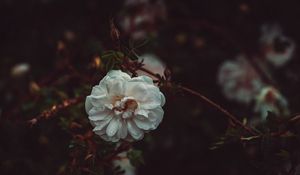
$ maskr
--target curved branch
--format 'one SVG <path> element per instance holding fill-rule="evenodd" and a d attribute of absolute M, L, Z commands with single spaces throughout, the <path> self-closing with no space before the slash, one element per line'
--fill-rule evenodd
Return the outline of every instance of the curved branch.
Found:
<path fill-rule="evenodd" d="M 200 93 L 193 90 L 184 86 L 179 86 L 179 89 L 186 92 L 199 98 L 210 105 L 217 109 L 217 110 L 221 112 L 231 121 L 235 124 L 239 126 L 249 133 L 249 134 L 254 135 L 256 134 L 252 129 L 246 126 L 240 121 L 232 114 L 225 109 L 220 105 L 212 101 L 212 100 L 205 96 Z M 165 80 L 160 76 L 161 75 L 156 74 L 149 70 L 143 67 L 138 68 L 138 69 L 151 75 L 157 78 L 158 80 L 163 81 Z"/>
<path fill-rule="evenodd" d="M 198 97 L 210 105 L 214 107 L 221 112 L 226 116 L 234 123 L 238 125 L 242 128 L 249 133 L 253 135 L 255 135 L 255 132 L 250 128 L 246 126 L 240 121 L 232 114 L 218 104 L 214 102 L 205 96 L 189 88 L 183 86 L 179 86 L 179 88 L 197 97 Z"/>

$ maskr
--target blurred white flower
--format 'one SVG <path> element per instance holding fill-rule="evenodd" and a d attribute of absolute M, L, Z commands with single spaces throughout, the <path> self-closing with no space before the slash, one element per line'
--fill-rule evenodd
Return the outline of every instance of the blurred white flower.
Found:
<path fill-rule="evenodd" d="M 262 30 L 262 34 L 260 40 L 260 42 L 262 46 L 264 55 L 266 60 L 276 67 L 278 67 L 282 66 L 289 61 L 292 57 L 295 50 L 295 43 L 289 38 L 284 35 L 281 29 L 278 25 L 263 25 Z"/>
<path fill-rule="evenodd" d="M 27 63 L 19 63 L 12 67 L 11 72 L 11 76 L 14 77 L 20 77 L 24 75 L 29 72 L 30 68 L 30 65 Z"/>
<path fill-rule="evenodd" d="M 273 87 L 264 87 L 256 98 L 256 101 L 254 111 L 260 114 L 262 120 L 264 121 L 266 118 L 268 114 L 268 112 L 271 112 L 275 114 L 276 115 L 288 115 L 289 113 L 288 107 L 288 103 L 286 99 L 282 96 L 278 90 Z"/>
<path fill-rule="evenodd" d="M 132 78 L 127 74 L 119 70 L 112 70 L 100 81 L 99 85 L 94 86 L 91 95 L 87 96 L 85 106 L 91 123 L 94 127 L 94 132 L 102 138 L 107 141 L 117 142 L 121 139 L 128 140 L 128 141 L 139 140 L 143 138 L 145 132 L 156 129 L 162 120 L 164 112 L 162 108 L 165 102 L 165 98 L 158 88 L 153 84 L 153 80 L 147 76 L 141 76 Z"/>
<path fill-rule="evenodd" d="M 166 10 L 165 5 L 162 1 L 150 2 L 146 0 L 127 0 L 129 1 L 125 1 L 125 6 L 135 6 L 137 10 L 131 11 L 133 10 L 129 10 L 129 12 L 126 12 L 120 16 L 120 24 L 121 28 L 127 36 L 134 40 L 143 40 L 150 36 L 155 36 L 157 33 L 158 26 L 160 21 L 162 21 L 166 19 Z"/>
<path fill-rule="evenodd" d="M 136 169 L 130 162 L 130 161 L 127 156 L 127 152 L 123 152 L 119 154 L 118 155 L 118 159 L 114 160 L 113 163 L 115 167 L 118 167 L 119 166 L 124 173 L 123 175 L 135 175 L 136 173 Z"/>
<path fill-rule="evenodd" d="M 166 66 L 156 55 L 152 54 L 145 54 L 140 56 L 138 61 L 143 61 L 144 67 L 145 68 L 157 74 L 158 74 L 163 77 L 164 76 L 164 72 L 166 68 Z M 139 70 L 137 70 L 138 75 L 145 75 L 151 77 L 153 79 L 158 79 L 149 74 Z"/>
<path fill-rule="evenodd" d="M 262 82 L 260 77 L 252 66 L 249 64 L 244 55 L 239 55 L 236 60 L 232 61 L 225 61 L 221 66 L 218 73 L 218 82 L 221 86 L 224 94 L 228 99 L 235 100 L 235 101 L 247 104 L 253 100 L 259 91 L 263 86 L 263 82 Z"/>

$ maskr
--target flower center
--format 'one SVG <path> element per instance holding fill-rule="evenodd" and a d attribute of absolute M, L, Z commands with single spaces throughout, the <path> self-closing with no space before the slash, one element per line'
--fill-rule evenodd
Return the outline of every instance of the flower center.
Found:
<path fill-rule="evenodd" d="M 112 103 L 115 107 L 116 102 L 121 101 L 124 97 L 125 96 L 121 96 L 117 95 L 117 96 L 112 97 Z"/>
<path fill-rule="evenodd" d="M 134 99 L 129 99 L 125 102 L 124 106 L 126 111 L 127 109 L 130 110 L 134 111 L 136 108 L 137 110 L 138 104 Z"/>
<path fill-rule="evenodd" d="M 113 110 L 116 115 L 122 115 L 122 118 L 129 118 L 133 116 L 134 112 L 138 107 L 138 104 L 136 100 L 132 97 L 125 97 L 117 96 L 113 98 L 113 103 L 114 107 Z"/>

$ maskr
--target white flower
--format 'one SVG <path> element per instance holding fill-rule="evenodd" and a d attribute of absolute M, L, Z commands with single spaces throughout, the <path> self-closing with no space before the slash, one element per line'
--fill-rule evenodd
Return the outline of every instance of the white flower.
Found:
<path fill-rule="evenodd" d="M 255 112 L 259 113 L 263 121 L 265 120 L 268 114 L 268 112 L 271 112 L 277 115 L 288 115 L 289 113 L 288 107 L 288 103 L 286 99 L 282 96 L 278 90 L 272 87 L 264 87 L 256 98 L 256 102 L 254 110 Z"/>
<path fill-rule="evenodd" d="M 143 61 L 144 66 L 143 67 L 157 74 L 158 74 L 163 77 L 164 76 L 164 72 L 166 68 L 166 66 L 156 55 L 152 54 L 145 54 L 139 57 L 139 61 Z M 157 78 L 149 74 L 139 70 L 137 71 L 138 75 L 145 75 L 151 77 L 153 79 L 157 79 Z"/>
<path fill-rule="evenodd" d="M 11 75 L 14 77 L 20 77 L 24 75 L 30 71 L 30 65 L 27 63 L 19 63 L 12 67 L 11 71 Z"/>
<path fill-rule="evenodd" d="M 235 100 L 239 102 L 247 104 L 252 101 L 259 92 L 259 91 L 263 86 L 263 82 L 262 82 L 260 77 L 252 66 L 251 66 L 243 55 L 239 55 L 241 56 L 238 56 L 237 60 L 231 61 L 227 61 L 222 64 L 219 70 L 218 77 L 218 82 L 221 86 L 223 88 L 223 92 L 224 94 L 228 99 Z"/>
<path fill-rule="evenodd" d="M 294 53 L 295 49 L 295 43 L 289 38 L 284 35 L 281 29 L 278 25 L 264 25 L 262 28 L 262 35 L 260 39 L 260 42 L 263 48 L 263 52 L 266 60 L 276 67 L 278 67 L 282 66 L 289 61 L 292 57 Z"/>
<path fill-rule="evenodd" d="M 127 156 L 127 152 L 123 152 L 119 154 L 118 155 L 118 159 L 114 160 L 113 163 L 114 166 L 117 167 L 119 166 L 124 173 L 123 175 L 135 175 L 136 173 L 136 169 L 130 162 L 130 161 Z"/>
<path fill-rule="evenodd" d="M 123 31 L 123 33 L 129 37 L 134 41 L 144 40 L 151 36 L 156 36 L 158 31 L 160 22 L 165 20 L 167 16 L 166 13 L 166 9 L 165 5 L 162 1 L 158 0 L 160 1 L 151 2 L 147 0 L 129 0 L 125 1 L 124 13 L 121 14 L 119 19 L 120 23 L 120 26 Z M 132 11 L 130 7 L 135 7 L 137 10 Z"/>
<path fill-rule="evenodd" d="M 165 102 L 165 98 L 158 88 L 153 84 L 153 80 L 147 76 L 141 76 L 132 78 L 127 74 L 119 70 L 112 70 L 100 81 L 99 85 L 94 86 L 91 95 L 87 96 L 85 106 L 91 123 L 94 127 L 94 132 L 102 138 L 107 141 L 117 142 L 121 139 L 128 140 L 128 141 L 139 140 L 143 138 L 145 132 L 156 129 L 162 120 L 164 112 L 162 108 Z"/>

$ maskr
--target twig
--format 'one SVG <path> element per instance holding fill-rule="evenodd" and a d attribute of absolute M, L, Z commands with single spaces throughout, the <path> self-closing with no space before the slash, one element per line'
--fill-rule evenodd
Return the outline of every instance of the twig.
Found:
<path fill-rule="evenodd" d="M 202 100 L 214 107 L 221 112 L 227 116 L 230 120 L 231 121 L 238 125 L 246 131 L 252 135 L 253 135 L 257 134 L 250 128 L 246 126 L 241 122 L 232 114 L 218 104 L 214 102 L 205 96 L 200 93 L 193 90 L 184 86 L 179 86 L 179 90 L 180 89 L 190 94 L 200 98 Z M 141 67 L 138 69 L 149 74 L 159 79 L 159 80 L 163 80 L 163 79 L 160 75 L 156 74 L 149 70 L 143 67 Z"/>
<path fill-rule="evenodd" d="M 296 116 L 290 119 L 289 122 L 290 123 L 295 123 L 299 121 L 300 121 L 300 115 L 296 115 Z"/>
<path fill-rule="evenodd" d="M 28 121 L 28 123 L 32 126 L 36 124 L 39 121 L 43 119 L 47 119 L 51 117 L 57 113 L 69 107 L 79 103 L 84 99 L 81 95 L 80 97 L 64 100 L 62 103 L 57 105 L 53 105 L 50 109 L 46 110 L 41 113 L 36 117 Z"/>
<path fill-rule="evenodd" d="M 130 150 L 131 146 L 132 146 L 130 142 L 124 141 L 120 143 L 122 144 L 121 145 L 117 147 L 117 148 L 114 152 L 107 156 L 103 158 L 103 161 L 110 161 L 117 157 L 118 155 L 119 154 L 126 151 Z"/>
<path fill-rule="evenodd" d="M 159 79 L 160 81 L 161 79 L 161 77 L 159 75 L 152 72 L 148 70 L 143 67 L 140 67 L 139 70 L 144 71 L 142 72 L 148 73 L 148 74 L 153 76 Z"/>
<path fill-rule="evenodd" d="M 291 126 L 296 123 L 300 121 L 300 115 L 297 115 L 293 117 L 288 120 L 286 124 L 287 124 L 287 127 L 283 130 L 276 132 L 269 133 L 268 135 L 272 137 L 279 137 L 283 136 L 288 133 Z M 257 134 L 259 135 L 255 135 L 248 137 L 241 137 L 240 139 L 243 141 L 249 141 L 253 139 L 258 139 L 263 137 L 265 135 L 263 134 Z"/>
<path fill-rule="evenodd" d="M 205 96 L 189 88 L 183 86 L 179 86 L 179 88 L 193 95 L 198 97 L 207 103 L 214 107 L 218 110 L 223 113 L 234 123 L 238 125 L 242 128 L 249 133 L 253 135 L 255 135 L 255 132 L 250 128 L 246 126 L 241 122 L 232 114 L 218 104 L 214 102 Z"/>

